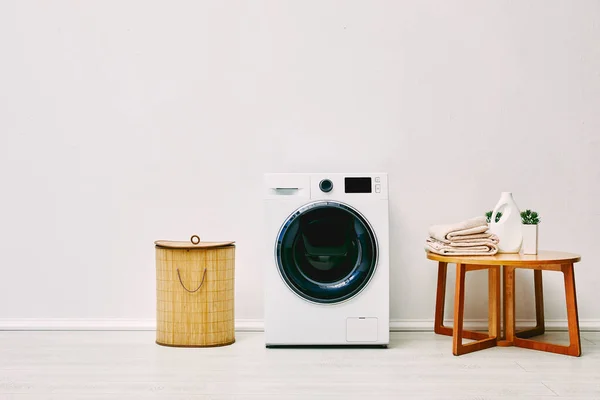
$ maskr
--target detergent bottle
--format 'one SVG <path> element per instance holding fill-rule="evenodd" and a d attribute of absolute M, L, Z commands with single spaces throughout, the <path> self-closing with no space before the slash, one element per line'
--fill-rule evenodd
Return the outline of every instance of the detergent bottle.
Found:
<path fill-rule="evenodd" d="M 493 211 L 491 218 L 489 227 L 491 232 L 498 236 L 499 240 L 498 249 L 498 253 L 518 253 L 521 247 L 523 238 L 522 231 L 522 223 L 519 209 L 514 200 L 511 192 L 502 192 L 500 198 Z M 502 213 L 500 220 L 496 223 L 496 216 L 498 212 Z"/>

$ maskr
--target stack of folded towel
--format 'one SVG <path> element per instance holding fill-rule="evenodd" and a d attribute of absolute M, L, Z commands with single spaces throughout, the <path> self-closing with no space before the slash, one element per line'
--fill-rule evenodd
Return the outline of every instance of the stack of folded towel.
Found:
<path fill-rule="evenodd" d="M 458 256 L 473 255 L 495 255 L 498 251 L 498 237 L 488 231 L 488 225 L 484 216 L 474 218 L 454 224 L 440 225 L 434 225 L 429 228 L 429 237 L 426 242 L 425 250 L 442 255 L 454 255 Z"/>

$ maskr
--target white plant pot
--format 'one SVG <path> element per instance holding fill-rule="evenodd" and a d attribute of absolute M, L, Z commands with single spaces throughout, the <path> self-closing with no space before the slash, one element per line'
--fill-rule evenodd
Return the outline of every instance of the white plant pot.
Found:
<path fill-rule="evenodd" d="M 522 225 L 523 240 L 522 245 L 523 254 L 537 254 L 538 250 L 538 225 Z"/>

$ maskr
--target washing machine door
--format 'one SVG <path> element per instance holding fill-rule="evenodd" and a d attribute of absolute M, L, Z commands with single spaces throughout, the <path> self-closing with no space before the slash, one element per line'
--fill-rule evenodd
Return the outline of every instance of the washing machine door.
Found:
<path fill-rule="evenodd" d="M 295 211 L 284 223 L 278 235 L 276 246 L 276 260 L 282 278 L 290 289 L 305 300 L 318 303 L 338 303 L 351 298 L 359 293 L 368 283 L 374 274 L 377 263 L 377 240 L 372 228 L 366 219 L 355 209 L 344 203 L 332 201 L 318 201 L 306 205 Z"/>

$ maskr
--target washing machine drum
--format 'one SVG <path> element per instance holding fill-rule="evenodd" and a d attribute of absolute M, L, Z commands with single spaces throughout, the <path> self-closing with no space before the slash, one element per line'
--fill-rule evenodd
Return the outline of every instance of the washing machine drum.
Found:
<path fill-rule="evenodd" d="M 356 210 L 346 204 L 330 201 L 322 201 L 306 205 L 295 212 L 283 224 L 277 239 L 276 256 L 280 274 L 290 289 L 306 300 L 319 303 L 337 303 L 348 299 L 359 293 L 368 283 L 375 272 L 377 261 L 377 242 L 373 231 L 366 219 Z"/>

